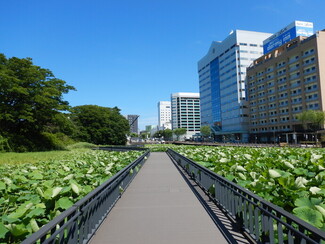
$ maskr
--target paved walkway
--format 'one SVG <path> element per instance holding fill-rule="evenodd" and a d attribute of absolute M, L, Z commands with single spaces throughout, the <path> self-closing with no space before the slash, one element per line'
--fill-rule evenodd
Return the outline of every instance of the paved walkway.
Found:
<path fill-rule="evenodd" d="M 100 244 L 104 243 L 113 244 L 174 244 L 221 243 L 228 243 L 209 216 L 167 155 L 164 153 L 152 153 L 143 167 L 117 203 L 91 240 L 90 244 Z"/>

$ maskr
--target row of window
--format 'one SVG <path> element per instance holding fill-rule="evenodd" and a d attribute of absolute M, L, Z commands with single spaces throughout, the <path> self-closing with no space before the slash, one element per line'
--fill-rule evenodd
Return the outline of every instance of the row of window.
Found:
<path fill-rule="evenodd" d="M 260 46 L 258 47 L 263 47 L 263 45 L 253 44 L 243 43 L 239 43 L 240 46 L 246 46 L 257 47 Z"/>
<path fill-rule="evenodd" d="M 312 54 L 314 54 L 315 50 L 316 49 L 312 48 L 303 52 L 302 51 L 301 57 L 303 57 L 303 58 Z M 265 71 L 260 71 L 255 74 L 257 77 L 262 75 L 265 73 L 270 72 L 274 70 L 274 68 L 273 66 L 269 66 Z M 280 68 L 285 66 L 287 63 L 286 61 L 282 60 L 275 64 L 275 67 Z M 289 64 L 290 64 L 297 61 L 299 59 L 299 55 L 295 55 L 289 58 Z M 315 58 L 313 57 L 307 60 L 305 58 L 304 63 L 305 64 L 311 63 L 315 61 Z M 254 79 L 254 75 L 253 75 L 249 77 L 250 81 L 252 79 Z"/>
<path fill-rule="evenodd" d="M 250 93 L 254 93 L 257 90 L 263 90 L 267 87 L 271 87 L 275 86 L 276 83 L 273 81 L 271 81 L 265 84 L 260 85 L 256 88 L 257 87 L 253 87 L 249 89 Z M 283 84 L 286 80 L 286 77 L 284 77 L 279 79 L 278 80 L 278 84 L 282 84 L 284 85 L 282 85 L 278 86 L 278 90 L 283 90 L 287 88 L 287 84 L 284 84 Z M 304 82 L 307 83 L 314 81 L 316 81 L 317 77 L 316 75 L 312 75 L 314 76 L 309 76 L 305 78 L 304 77 Z M 290 86 L 293 87 L 299 86 L 301 83 L 299 79 L 297 80 L 290 81 Z"/>
<path fill-rule="evenodd" d="M 254 132 L 265 132 L 283 130 L 289 130 L 291 128 L 290 125 L 283 125 L 281 126 L 274 126 L 267 128 L 269 127 L 256 128 L 252 128 L 251 131 Z"/>

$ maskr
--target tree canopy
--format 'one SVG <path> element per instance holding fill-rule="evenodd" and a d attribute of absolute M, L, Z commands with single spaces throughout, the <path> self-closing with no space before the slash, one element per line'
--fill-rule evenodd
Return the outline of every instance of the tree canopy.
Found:
<path fill-rule="evenodd" d="M 317 110 L 307 110 L 297 115 L 299 122 L 300 120 L 305 130 L 310 130 L 315 131 L 320 129 L 325 126 L 324 125 L 325 118 L 325 114 L 323 111 Z"/>
<path fill-rule="evenodd" d="M 211 132 L 210 126 L 202 126 L 200 129 L 200 131 L 203 137 L 207 137 L 210 136 Z"/>
<path fill-rule="evenodd" d="M 179 140 L 179 137 L 182 135 L 186 134 L 187 131 L 186 128 L 177 128 L 173 130 L 173 133 L 177 136 L 177 140 Z"/>
<path fill-rule="evenodd" d="M 126 136 L 129 132 L 130 128 L 127 119 L 123 117 L 120 113 L 120 111 L 117 107 L 111 108 L 94 105 L 84 105 L 75 107 L 71 111 L 71 119 L 75 124 L 77 128 L 78 133 L 76 139 L 96 144 L 107 145 L 124 145 L 127 140 Z"/>
<path fill-rule="evenodd" d="M 31 58 L 25 58 L 21 59 L 14 57 L 7 59 L 4 54 L 0 54 L 0 134 L 8 139 L 9 144 L 13 146 L 13 150 L 45 150 L 51 148 L 50 141 L 45 132 L 47 127 L 56 123 L 56 118 L 60 112 L 69 110 L 69 103 L 63 99 L 63 95 L 76 88 L 66 84 L 66 81 L 56 78 L 50 70 L 34 65 Z"/>
<path fill-rule="evenodd" d="M 160 130 L 154 133 L 153 137 L 159 138 L 163 138 L 162 137 L 166 140 L 171 140 L 173 133 L 173 131 L 169 129 L 164 129 L 166 130 Z"/>

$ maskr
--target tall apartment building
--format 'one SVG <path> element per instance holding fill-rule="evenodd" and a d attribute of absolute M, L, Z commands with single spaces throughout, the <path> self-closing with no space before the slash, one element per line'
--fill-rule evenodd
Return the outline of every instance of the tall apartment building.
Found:
<path fill-rule="evenodd" d="M 210 126 L 217 140 L 233 140 L 248 141 L 248 114 L 245 83 L 246 73 L 246 68 L 257 58 L 263 55 L 263 41 L 272 34 L 266 33 L 237 30 L 230 33 L 228 37 L 221 42 L 214 41 L 211 45 L 207 55 L 202 58 L 198 63 L 198 68 L 201 104 L 201 124 Z"/>
<path fill-rule="evenodd" d="M 171 102 L 169 101 L 161 101 L 159 102 L 158 103 L 158 119 L 159 129 L 163 130 L 166 129 L 170 129 L 172 128 L 171 123 Z"/>
<path fill-rule="evenodd" d="M 269 142 L 282 141 L 294 142 L 301 139 L 302 135 L 302 128 L 301 123 L 297 119 L 297 114 L 309 109 L 320 110 L 325 110 L 325 30 L 308 37 L 299 36 L 255 60 L 252 66 L 248 68 L 247 73 L 248 90 L 249 94 L 250 124 L 249 129 L 253 140 Z"/>
<path fill-rule="evenodd" d="M 181 128 L 186 128 L 187 132 L 184 136 L 186 138 L 191 138 L 195 134 L 200 132 L 201 123 L 200 120 L 200 93 L 188 93 L 180 92 L 171 94 L 172 124 L 172 129 Z"/>
<path fill-rule="evenodd" d="M 130 132 L 133 133 L 139 134 L 138 123 L 138 121 L 139 115 L 127 115 L 127 119 L 129 122 L 130 128 Z"/>

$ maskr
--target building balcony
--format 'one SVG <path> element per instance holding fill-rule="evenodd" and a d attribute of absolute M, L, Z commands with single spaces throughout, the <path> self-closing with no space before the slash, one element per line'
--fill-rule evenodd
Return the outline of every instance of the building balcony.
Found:
<path fill-rule="evenodd" d="M 302 111 L 302 109 L 298 110 L 295 110 L 297 111 L 293 110 L 292 113 L 296 114 L 297 113 L 301 113 Z"/>
<path fill-rule="evenodd" d="M 299 104 L 303 103 L 301 102 L 303 101 L 294 101 L 296 102 L 291 102 L 292 105 Z"/>
<path fill-rule="evenodd" d="M 279 113 L 280 116 L 284 115 L 288 115 L 290 113 L 288 112 L 282 112 L 284 113 Z M 282 120 L 282 122 L 283 122 L 283 121 Z"/>
<path fill-rule="evenodd" d="M 315 54 L 315 52 L 310 52 L 307 54 L 302 55 L 302 58 L 305 58 L 311 56 Z"/>
<path fill-rule="evenodd" d="M 314 97 L 312 98 L 306 99 L 306 102 L 312 101 L 316 101 L 320 99 L 318 97 Z"/>
<path fill-rule="evenodd" d="M 308 71 L 304 71 L 304 75 L 308 75 L 316 72 L 316 69 Z"/>
<path fill-rule="evenodd" d="M 301 67 L 298 66 L 297 68 L 296 66 L 291 68 L 290 67 L 289 72 L 292 72 L 297 70 Z"/>
<path fill-rule="evenodd" d="M 265 72 L 266 74 L 270 73 L 274 71 L 274 69 L 272 69 L 270 70 Z"/>
<path fill-rule="evenodd" d="M 310 90 L 305 90 L 306 94 L 307 93 L 313 92 L 316 91 L 320 90 L 316 87 L 317 88 L 308 89 Z"/>
<path fill-rule="evenodd" d="M 299 75 L 294 75 L 295 76 L 292 76 L 288 79 L 292 80 L 297 79 L 301 76 Z"/>
<path fill-rule="evenodd" d="M 264 80 L 267 81 L 274 79 L 274 76 L 270 76 L 272 77 L 268 77 Z"/>
<path fill-rule="evenodd" d="M 278 93 L 279 92 L 287 90 L 287 87 L 283 87 L 283 88 L 278 89 Z"/>
<path fill-rule="evenodd" d="M 313 83 L 313 82 L 317 81 L 317 78 L 313 79 L 308 80 L 310 81 L 305 80 L 304 83 L 305 84 Z"/>
<path fill-rule="evenodd" d="M 282 80 L 277 82 L 279 83 L 277 84 L 283 84 L 287 82 L 287 80 Z"/>
<path fill-rule="evenodd" d="M 290 88 L 300 87 L 301 85 L 302 84 L 293 83 L 295 84 L 291 84 Z"/>
<path fill-rule="evenodd" d="M 299 57 L 298 59 L 294 59 L 288 62 L 288 65 L 295 63 L 299 61 Z"/>
<path fill-rule="evenodd" d="M 294 97 L 302 94 L 302 92 L 297 92 L 299 93 L 291 94 L 291 97 Z"/>
<path fill-rule="evenodd" d="M 287 104 L 279 104 L 279 107 L 284 107 L 288 106 L 288 102 Z"/>
<path fill-rule="evenodd" d="M 311 61 L 308 62 L 303 64 L 303 67 L 306 67 L 307 66 L 315 63 L 315 60 Z"/>

